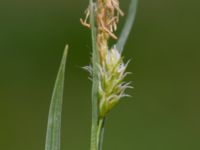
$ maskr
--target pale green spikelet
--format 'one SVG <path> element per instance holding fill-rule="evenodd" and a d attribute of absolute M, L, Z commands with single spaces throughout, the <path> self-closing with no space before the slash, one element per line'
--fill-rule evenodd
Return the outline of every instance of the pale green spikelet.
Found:
<path fill-rule="evenodd" d="M 125 82 L 124 79 L 130 73 L 125 71 L 129 63 L 129 61 L 126 63 L 123 62 L 123 58 L 116 48 L 115 47 L 110 50 L 108 50 L 105 54 L 104 60 L 101 65 L 98 66 L 99 70 L 98 77 L 99 75 L 98 101 L 99 113 L 99 117 L 105 117 L 108 112 L 118 103 L 120 99 L 130 95 L 125 94 L 125 90 L 128 88 L 133 88 L 130 86 L 131 82 Z M 92 66 L 87 66 L 83 68 L 88 71 L 91 75 L 92 77 Z"/>
<path fill-rule="evenodd" d="M 108 112 L 118 103 L 120 99 L 130 95 L 125 94 L 125 90 L 128 88 L 133 88 L 130 86 L 130 82 L 126 83 L 125 81 L 124 83 L 124 79 L 128 73 L 127 71 L 126 73 L 126 69 L 128 65 L 129 61 L 125 64 L 121 55 L 116 48 L 112 48 L 111 50 L 107 51 L 105 58 L 103 62 L 99 67 L 99 113 L 100 117 L 105 117 Z"/>

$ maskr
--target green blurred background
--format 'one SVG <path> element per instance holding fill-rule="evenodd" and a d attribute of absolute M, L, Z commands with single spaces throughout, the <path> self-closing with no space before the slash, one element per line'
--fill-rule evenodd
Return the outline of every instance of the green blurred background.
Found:
<path fill-rule="evenodd" d="M 90 94 L 91 84 L 87 77 L 87 73 L 80 68 L 89 64 L 91 50 L 90 35 L 89 30 L 80 25 L 79 20 L 88 4 L 88 0 L 0 0 L 0 7 L 0 119 L 0 150 L 44 150 L 44 145 L 48 111 L 52 89 L 57 72 L 63 49 L 66 43 L 70 44 L 70 51 L 68 56 L 66 82 L 63 108 L 62 141 L 62 150 L 89 150 L 91 114 Z M 200 149 L 200 44 L 199 40 L 200 34 L 200 0 L 194 0 L 186 1 L 180 0 L 140 0 L 136 22 L 124 51 L 125 59 L 133 59 L 128 70 L 134 73 L 127 78 L 133 81 L 134 90 L 129 90 L 129 94 L 133 95 L 131 99 L 125 99 L 113 110 L 109 116 L 106 127 L 104 150 L 195 150 Z M 121 0 L 122 8 L 126 12 L 129 1 Z"/>

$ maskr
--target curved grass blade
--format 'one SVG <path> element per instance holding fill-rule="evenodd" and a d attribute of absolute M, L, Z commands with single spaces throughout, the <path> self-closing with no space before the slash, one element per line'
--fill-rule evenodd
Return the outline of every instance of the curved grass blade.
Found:
<path fill-rule="evenodd" d="M 117 49 L 121 52 L 123 52 L 124 47 L 128 38 L 130 32 L 134 23 L 136 15 L 138 0 L 131 0 L 130 6 L 129 9 L 127 18 L 124 26 L 118 41 L 116 45 Z"/>
<path fill-rule="evenodd" d="M 64 51 L 60 66 L 55 83 L 51 101 L 49 112 L 47 129 L 46 138 L 45 150 L 60 150 L 60 144 L 61 126 L 61 121 L 62 103 L 63 99 L 64 83 L 65 67 L 67 56 L 68 50 L 68 46 L 66 46 Z"/>

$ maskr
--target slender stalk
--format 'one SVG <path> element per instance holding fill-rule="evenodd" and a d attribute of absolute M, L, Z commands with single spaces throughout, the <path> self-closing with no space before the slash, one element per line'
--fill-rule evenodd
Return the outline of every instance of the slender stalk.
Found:
<path fill-rule="evenodd" d="M 101 150 L 102 150 L 103 142 L 104 134 L 105 126 L 105 122 L 106 118 L 105 117 L 100 119 L 99 120 L 97 133 L 97 137 L 98 149 Z"/>
<path fill-rule="evenodd" d="M 93 0 L 90 0 L 90 15 L 91 32 L 92 40 L 92 46 L 93 52 L 92 56 L 93 72 L 93 77 L 92 94 L 92 119 L 91 136 L 91 141 L 90 150 L 98 150 L 97 138 L 97 134 L 98 114 L 98 83 L 99 81 L 98 76 L 98 72 L 99 56 L 96 44 L 96 31 L 95 20 L 95 16 Z"/>

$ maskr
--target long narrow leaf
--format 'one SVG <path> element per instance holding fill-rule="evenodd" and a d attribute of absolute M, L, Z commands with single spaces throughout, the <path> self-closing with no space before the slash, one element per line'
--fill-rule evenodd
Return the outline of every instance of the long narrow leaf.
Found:
<path fill-rule="evenodd" d="M 63 97 L 64 85 L 65 67 L 67 56 L 68 51 L 68 47 L 67 45 L 64 51 L 60 66 L 57 76 L 56 82 L 55 83 L 51 101 L 49 112 L 48 123 L 47 127 L 46 140 L 45 150 L 60 150 L 60 145 L 61 127 L 61 121 L 62 105 Z"/>
<path fill-rule="evenodd" d="M 116 45 L 117 49 L 121 52 L 123 51 L 125 45 L 128 38 L 130 32 L 134 23 L 136 15 L 138 0 L 131 0 L 130 6 L 129 9 L 127 18 L 124 26 L 118 41 Z"/>

